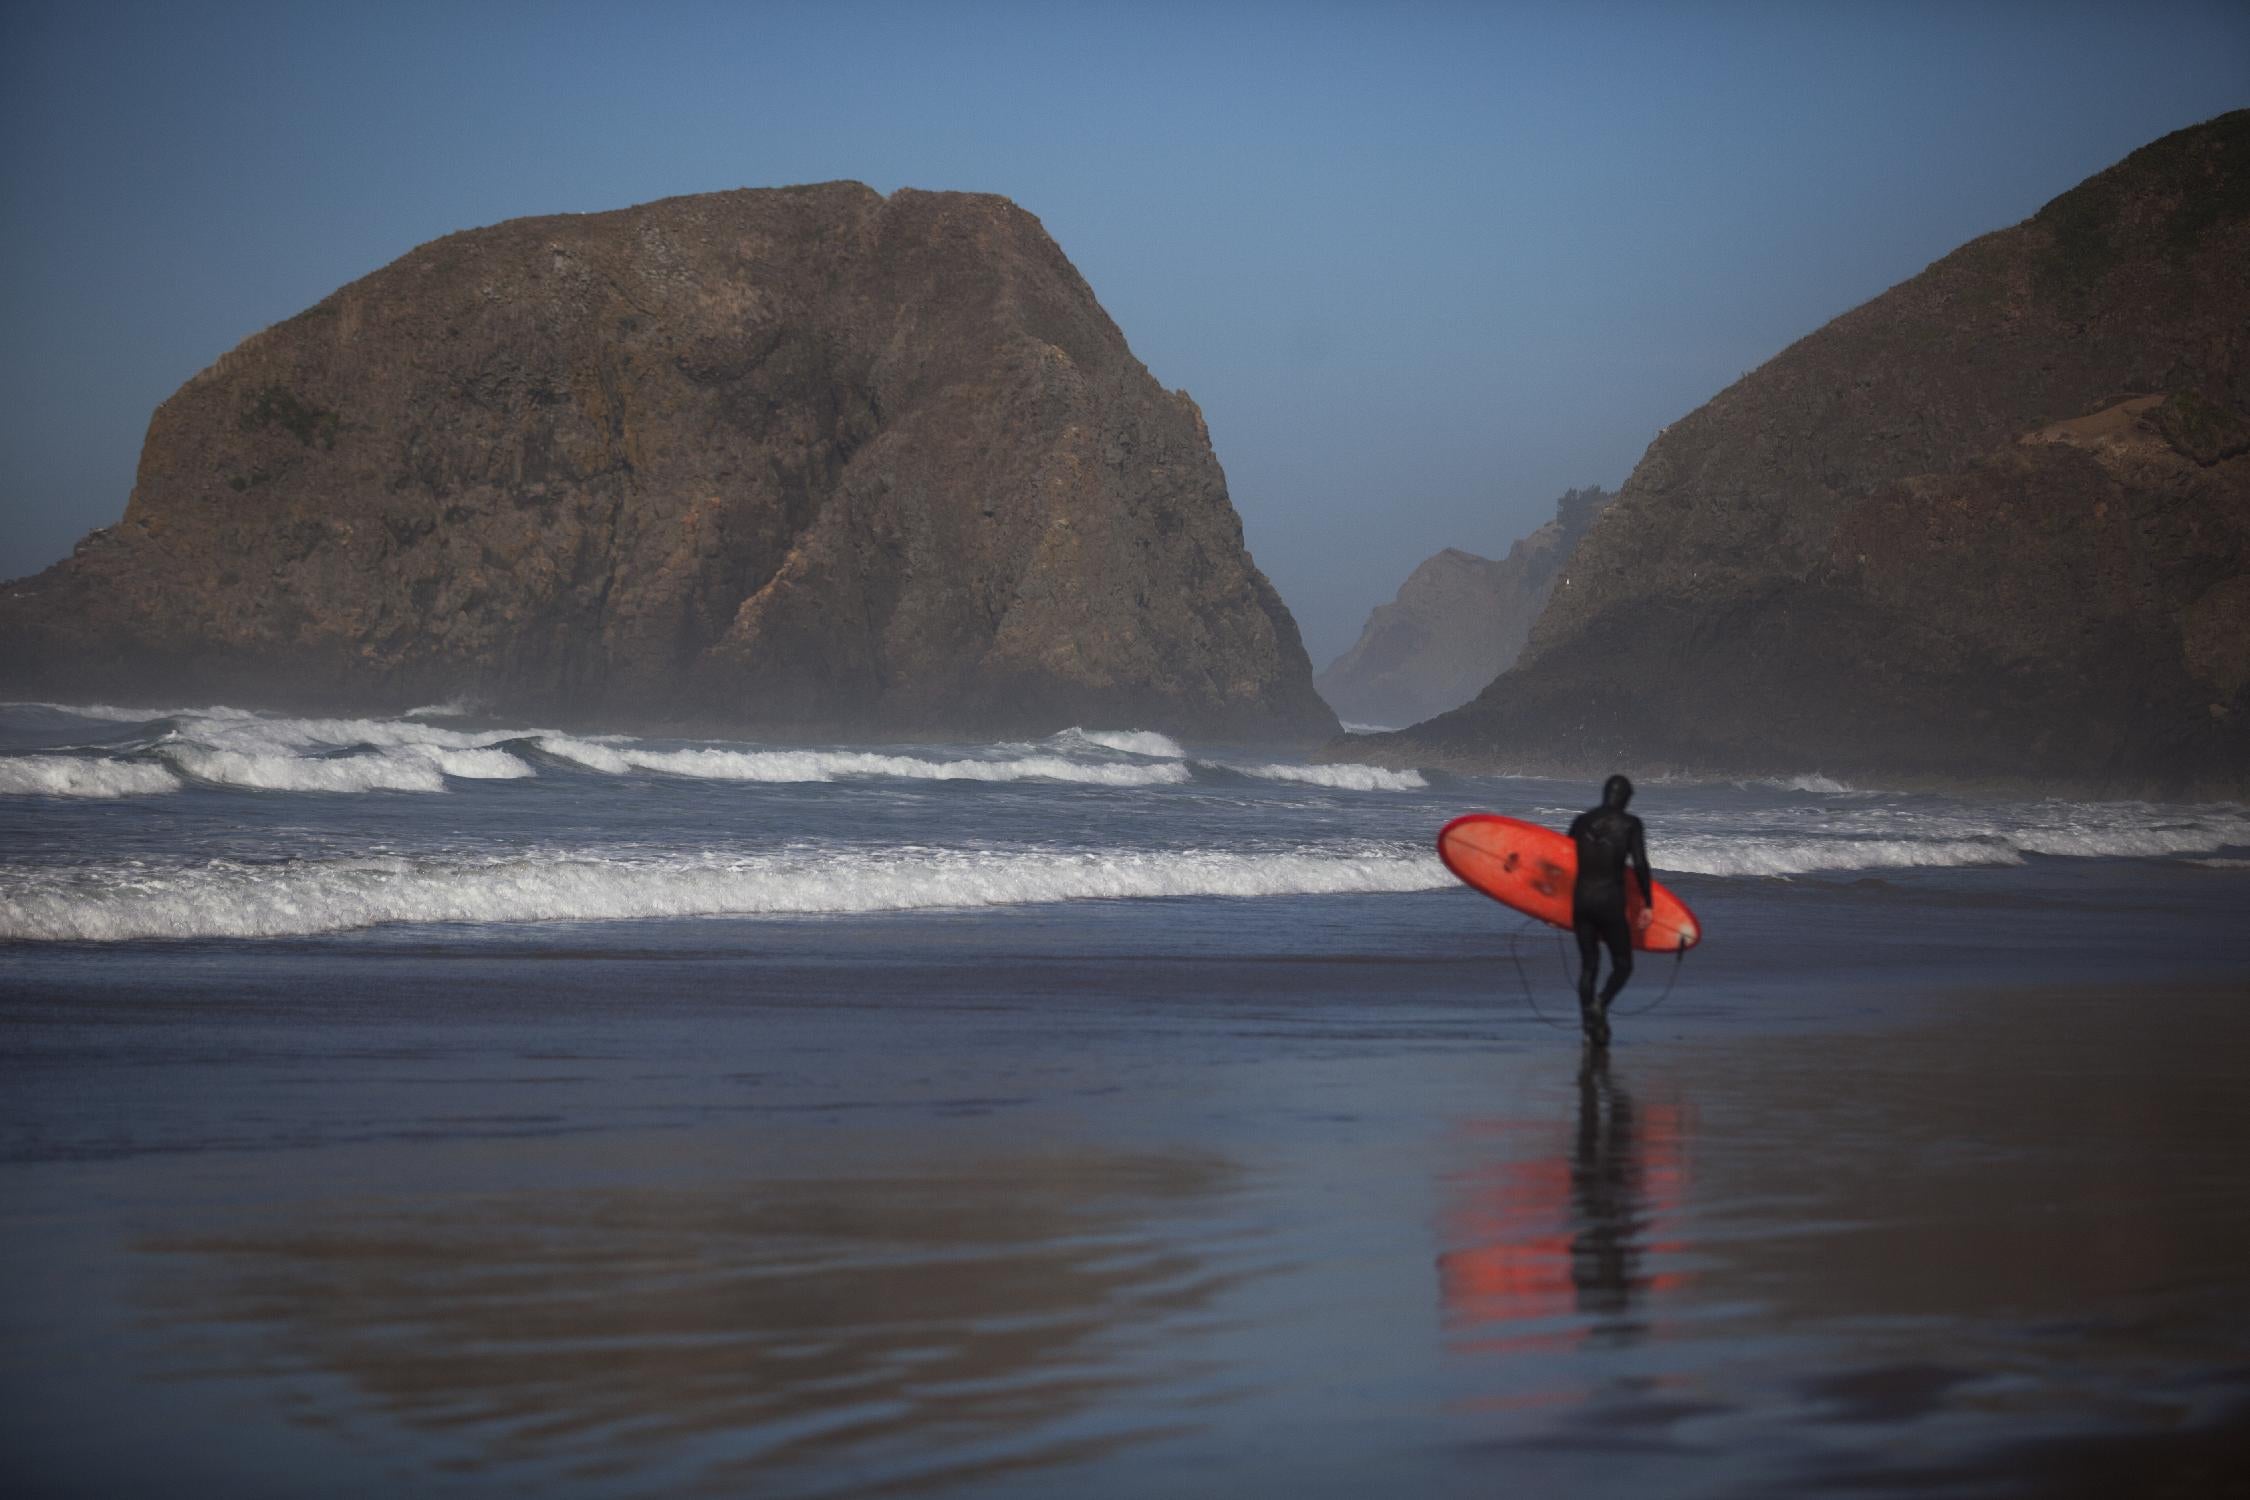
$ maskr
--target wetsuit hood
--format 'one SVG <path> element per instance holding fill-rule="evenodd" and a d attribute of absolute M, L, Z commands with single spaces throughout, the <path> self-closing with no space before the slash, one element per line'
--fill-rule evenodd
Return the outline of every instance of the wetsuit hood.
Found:
<path fill-rule="evenodd" d="M 1609 777 L 1603 788 L 1603 805 L 1607 810 L 1623 811 L 1633 796 L 1634 788 L 1629 779 L 1620 773 Z"/>

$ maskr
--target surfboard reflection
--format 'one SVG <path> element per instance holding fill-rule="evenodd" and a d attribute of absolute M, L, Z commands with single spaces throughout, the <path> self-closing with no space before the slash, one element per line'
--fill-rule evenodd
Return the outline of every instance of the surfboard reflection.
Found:
<path fill-rule="evenodd" d="M 1599 1053 L 1589 1056 L 1577 1077 L 1575 1118 L 1566 1149 L 1527 1157 L 1507 1154 L 1521 1148 L 1526 1132 L 1520 1121 L 1481 1121 L 1470 1127 L 1486 1159 L 1450 1181 L 1441 1229 L 1446 1247 L 1438 1257 L 1440 1291 L 1447 1327 L 1484 1348 L 1568 1348 L 1590 1341 L 1629 1342 L 1646 1331 L 1643 1303 L 1685 1281 L 1678 1271 L 1651 1268 L 1674 1259 L 1683 1248 L 1676 1236 L 1685 1194 L 1683 1112 L 1676 1104 L 1642 1108 Z"/>

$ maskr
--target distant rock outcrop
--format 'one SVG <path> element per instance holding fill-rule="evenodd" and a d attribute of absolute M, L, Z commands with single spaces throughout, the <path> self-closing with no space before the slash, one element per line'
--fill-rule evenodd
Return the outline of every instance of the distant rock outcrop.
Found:
<path fill-rule="evenodd" d="M 1517 666 L 1464 708 L 1403 734 L 1350 741 L 1352 759 L 1550 769 L 1806 770 L 1928 780 L 2004 780 L 2171 793 L 2250 791 L 2250 155 L 2250 110 L 2166 137 L 2055 200 L 2024 224 L 1980 238 L 1799 342 L 1661 434 L 1581 547 Z"/>
<path fill-rule="evenodd" d="M 513 221 L 432 242 L 232 350 L 157 409 L 123 523 L 89 538 L 72 559 L 0 593 L 0 691 L 48 696 L 122 695 L 376 709 L 463 698 L 512 714 L 808 732 L 991 732 L 1101 721 L 1222 737 L 1287 738 L 1334 733 L 1290 614 L 1249 557 L 1200 413 L 1186 394 L 1161 390 L 1037 220 L 1004 199 L 836 184 L 683 197 L 610 213 Z"/>
<path fill-rule="evenodd" d="M 1450 547 L 1418 565 L 1391 602 L 1374 609 L 1358 641 L 1314 680 L 1322 696 L 1347 721 L 1386 725 L 1408 725 L 1466 702 L 1516 660 L 1564 565 L 1595 514 L 1614 497 L 1597 487 L 1570 490 L 1559 500 L 1555 517 L 1513 545 L 1506 558 L 1496 561 Z"/>

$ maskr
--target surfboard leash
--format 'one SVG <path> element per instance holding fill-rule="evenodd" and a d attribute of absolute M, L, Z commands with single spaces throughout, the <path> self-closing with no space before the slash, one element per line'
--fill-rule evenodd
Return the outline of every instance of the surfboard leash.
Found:
<path fill-rule="evenodd" d="M 1668 999 L 1684 966 L 1684 959 L 1688 948 L 1676 946 L 1674 967 L 1663 990 L 1655 1000 L 1636 1010 L 1618 1013 L 1623 1018 L 1634 1018 L 1647 1015 L 1665 1003 Z"/>
<path fill-rule="evenodd" d="M 1537 918 L 1528 918 L 1510 933 L 1509 955 L 1518 975 L 1525 999 L 1532 1012 L 1541 1022 L 1557 1029 L 1576 1030 L 1546 1016 L 1536 1000 L 1535 994 L 1518 954 L 1518 944 L 1521 937 Z M 1565 953 L 1564 960 L 1566 980 L 1568 976 L 1568 961 Z"/>
<path fill-rule="evenodd" d="M 1528 917 L 1510 934 L 1509 954 L 1528 1006 L 1540 1021 L 1556 1029 L 1573 1030 L 1577 1029 L 1547 1016 L 1539 1005 L 1518 952 L 1519 939 L 1539 919 Z M 1620 1019 L 1638 1018 L 1653 1012 L 1668 1000 L 1684 967 L 1686 947 L 1676 947 L 1674 951 L 1675 963 L 1664 988 L 1655 1000 L 1634 1010 L 1614 1013 Z M 1571 973 L 1568 950 L 1562 938 L 1560 929 L 1554 929 L 1559 960 L 1567 988 L 1576 989 L 1576 976 Z"/>

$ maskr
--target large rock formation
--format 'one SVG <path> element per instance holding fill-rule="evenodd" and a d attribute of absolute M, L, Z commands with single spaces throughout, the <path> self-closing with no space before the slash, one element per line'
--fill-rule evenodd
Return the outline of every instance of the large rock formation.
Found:
<path fill-rule="evenodd" d="M 1507 557 L 1497 561 L 1449 547 L 1416 567 L 1390 603 L 1376 607 L 1356 643 L 1314 679 L 1321 696 L 1347 721 L 1389 725 L 1407 725 L 1465 703 L 1517 659 L 1566 562 L 1595 514 L 1613 497 L 1597 487 L 1569 490 L 1558 503 L 1555 517 L 1512 545 Z"/>
<path fill-rule="evenodd" d="M 1160 390 L 1038 221 L 1002 198 L 835 185 L 684 197 L 611 213 L 514 221 L 437 240 L 241 344 L 155 412 L 125 518 L 55 568 L 0 592 L 0 688 L 19 695 L 133 695 L 376 709 L 461 697 L 513 714 L 806 731 L 986 733 L 1099 720 L 1235 738 L 1332 734 L 1292 618 L 1249 557 L 1200 413 L 1186 394 Z"/>
<path fill-rule="evenodd" d="M 2250 111 L 2163 138 L 2049 204 L 2027 222 L 1977 240 L 1801 341 L 1661 434 L 1581 547 L 1519 664 L 1466 707 L 1405 734 L 1350 743 L 1352 757 L 1593 772 L 1618 767 L 1729 771 L 1802 769 L 1928 780 L 2009 780 L 2170 793 L 2250 791 L 2250 156 Z"/>

